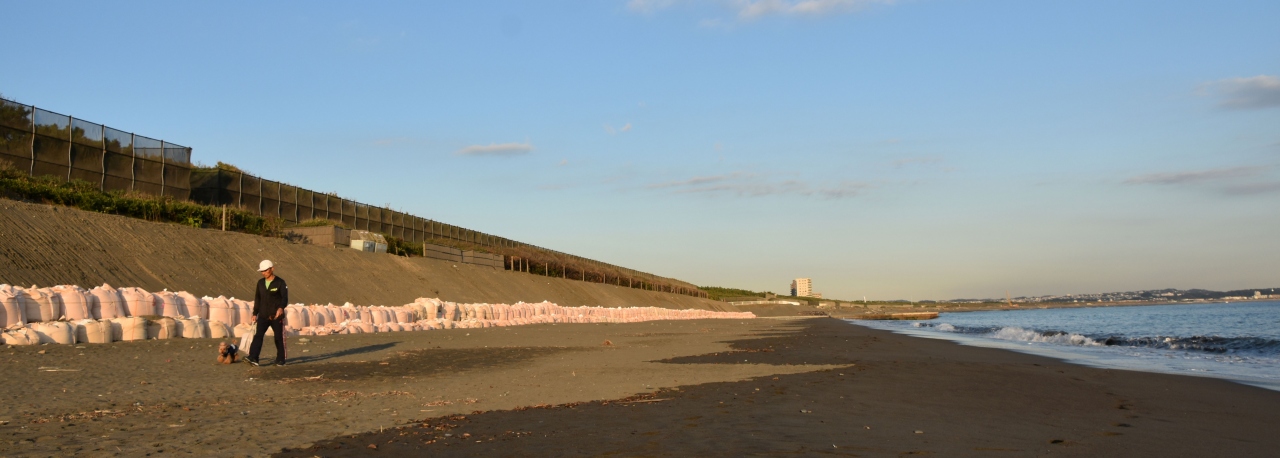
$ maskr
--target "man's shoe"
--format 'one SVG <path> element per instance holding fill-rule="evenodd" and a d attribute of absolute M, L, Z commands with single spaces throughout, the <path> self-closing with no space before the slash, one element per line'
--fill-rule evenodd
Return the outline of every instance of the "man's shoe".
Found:
<path fill-rule="evenodd" d="M 256 367 L 260 366 L 259 360 L 255 360 L 246 358 L 245 361 L 252 365 Z"/>
<path fill-rule="evenodd" d="M 277 366 L 285 366 L 285 361 L 276 361 L 274 365 Z"/>

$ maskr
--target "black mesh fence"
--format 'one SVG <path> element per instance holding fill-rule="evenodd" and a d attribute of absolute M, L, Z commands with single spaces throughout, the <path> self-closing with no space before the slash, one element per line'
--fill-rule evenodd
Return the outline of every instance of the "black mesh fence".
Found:
<path fill-rule="evenodd" d="M 49 176 L 64 180 L 79 180 L 97 184 L 103 191 L 133 191 L 188 200 L 190 193 L 191 148 L 137 135 L 58 113 L 0 98 L 0 160 L 12 167 L 27 171 L 34 176 Z"/>
<path fill-rule="evenodd" d="M 104 126 L 28 105 L 0 99 L 0 164 L 28 171 L 32 176 L 45 175 L 64 180 L 81 180 L 96 184 L 104 191 L 138 192 L 213 205 L 236 207 L 260 215 L 296 223 L 314 219 L 325 219 L 338 222 L 350 228 L 385 234 L 412 243 L 446 242 L 460 246 L 502 248 L 543 252 L 565 263 L 596 268 L 611 274 L 582 273 L 582 267 L 574 267 L 583 280 L 592 277 L 621 284 L 620 274 L 649 281 L 659 277 L 526 244 L 380 207 L 368 205 L 270 180 L 227 168 L 192 168 L 190 148 Z M 516 269 L 518 262 L 528 272 L 529 264 L 512 256 L 499 262 L 500 257 L 473 252 L 472 257 Z M 696 289 L 671 288 L 662 290 L 698 296 Z"/>

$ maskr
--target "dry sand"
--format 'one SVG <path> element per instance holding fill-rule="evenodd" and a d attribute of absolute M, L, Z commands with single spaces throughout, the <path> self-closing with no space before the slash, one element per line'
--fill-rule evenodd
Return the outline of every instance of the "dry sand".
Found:
<path fill-rule="evenodd" d="M 7 382 L 0 391 L 0 456 L 84 455 L 343 456 L 359 455 L 644 456 L 840 455 L 851 456 L 1029 456 L 1034 455 L 1269 456 L 1280 444 L 1272 430 L 1280 421 L 1280 393 L 1219 380 L 1079 367 L 1040 357 L 891 334 L 827 318 L 562 325 L 315 337 L 308 343 L 290 340 L 291 366 L 214 365 L 214 340 L 167 340 L 103 345 L 14 347 L 1 352 Z"/>
<path fill-rule="evenodd" d="M 88 455 L 139 456 L 148 454 L 183 455 L 260 456 L 286 448 L 304 447 L 319 440 L 398 426 L 417 418 L 536 405 L 620 398 L 661 388 L 822 369 L 823 365 L 783 366 L 740 364 L 734 366 L 670 364 L 649 361 L 727 351 L 726 341 L 787 326 L 786 320 L 712 320 L 618 324 L 540 325 L 499 328 L 346 335 L 289 339 L 290 366 L 216 365 L 216 339 L 182 339 L 71 346 L 6 347 L 0 354 L 6 376 L 0 395 L 0 456 Z M 261 358 L 267 362 L 275 356 L 270 343 Z"/>

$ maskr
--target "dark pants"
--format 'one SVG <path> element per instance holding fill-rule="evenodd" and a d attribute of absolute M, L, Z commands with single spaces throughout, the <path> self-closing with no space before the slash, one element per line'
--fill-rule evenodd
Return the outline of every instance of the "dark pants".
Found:
<path fill-rule="evenodd" d="M 275 361 L 282 363 L 285 361 L 284 333 L 283 324 L 283 318 L 278 320 L 268 320 L 260 318 L 256 322 L 257 328 L 249 352 L 249 359 L 253 361 L 258 361 L 262 349 L 264 336 L 268 329 L 272 330 L 274 334 L 274 340 L 277 352 Z"/>

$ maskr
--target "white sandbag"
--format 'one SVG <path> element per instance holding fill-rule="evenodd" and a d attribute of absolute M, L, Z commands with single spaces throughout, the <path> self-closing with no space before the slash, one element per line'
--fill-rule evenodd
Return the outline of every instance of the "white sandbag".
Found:
<path fill-rule="evenodd" d="M 288 329 L 292 329 L 296 330 L 309 326 L 309 316 L 306 309 L 300 304 L 286 306 L 285 313 L 285 327 Z"/>
<path fill-rule="evenodd" d="M 181 336 L 178 332 L 177 323 L 173 318 L 167 317 L 160 317 L 147 323 L 146 327 L 147 339 L 167 339 L 180 338 Z"/>
<path fill-rule="evenodd" d="M 209 321 L 217 321 L 232 326 L 240 324 L 238 308 L 222 295 L 216 298 L 210 298 L 206 296 L 204 299 L 208 306 L 208 316 Z"/>
<path fill-rule="evenodd" d="M 26 312 L 24 304 L 18 298 L 22 294 L 21 290 L 6 284 L 7 285 L 0 285 L 0 323 L 5 328 L 16 325 L 26 325 Z"/>
<path fill-rule="evenodd" d="M 108 320 L 111 324 L 113 341 L 135 341 L 146 340 L 147 336 L 146 327 L 146 320 L 139 317 L 124 317 Z"/>
<path fill-rule="evenodd" d="M 159 314 L 156 297 L 148 291 L 135 287 L 122 287 L 119 291 L 125 302 L 129 316 L 133 317 L 154 316 Z"/>
<path fill-rule="evenodd" d="M 235 337 L 232 328 L 224 323 L 217 321 L 208 321 L 207 324 L 209 328 L 209 338 L 222 339 Z"/>
<path fill-rule="evenodd" d="M 308 308 L 306 311 L 310 326 L 313 327 L 324 326 L 330 322 L 326 319 L 326 315 L 323 311 L 316 308 Z"/>
<path fill-rule="evenodd" d="M 233 333 L 234 337 L 239 338 L 246 334 L 253 335 L 256 331 L 255 326 L 246 323 L 242 323 L 236 325 L 233 329 Z"/>
<path fill-rule="evenodd" d="M 181 291 L 175 294 L 181 298 L 186 309 L 187 317 L 196 317 L 207 320 L 209 319 L 209 308 L 208 303 L 188 292 Z"/>
<path fill-rule="evenodd" d="M 229 301 L 236 308 L 239 321 L 237 324 L 251 324 L 253 320 L 253 302 L 241 300 L 233 297 Z"/>
<path fill-rule="evenodd" d="M 75 321 L 88 319 L 92 319 L 92 313 L 90 309 L 90 305 L 92 296 L 86 290 L 74 285 L 60 285 L 51 289 L 60 297 L 62 303 L 64 316 L 68 320 Z"/>
<path fill-rule="evenodd" d="M 0 335 L 0 339 L 7 345 L 19 345 L 23 346 L 30 345 L 36 345 L 40 343 L 40 336 L 32 329 L 24 325 L 15 325 L 3 331 Z"/>
<path fill-rule="evenodd" d="M 119 291 L 104 283 L 102 286 L 96 287 L 88 292 L 95 298 L 95 302 L 91 306 L 91 311 L 94 319 L 106 320 L 128 316 L 127 308 L 123 297 Z"/>
<path fill-rule="evenodd" d="M 66 322 L 56 321 L 52 322 L 46 322 L 34 323 L 31 327 L 38 334 L 40 343 L 54 343 L 58 344 L 71 345 L 76 343 L 74 326 Z"/>
<path fill-rule="evenodd" d="M 54 291 L 50 288 L 33 288 L 35 287 L 24 290 L 28 299 L 26 303 L 26 318 L 28 322 L 46 322 L 55 321 L 63 317 L 63 310 L 61 297 Z"/>
<path fill-rule="evenodd" d="M 196 318 L 180 318 L 176 320 L 179 334 L 184 338 L 210 338 L 210 329 L 207 321 L 198 317 Z"/>
<path fill-rule="evenodd" d="M 76 341 L 82 343 L 89 343 L 93 344 L 106 343 L 111 343 L 113 340 L 111 323 L 107 321 L 99 321 L 90 319 L 86 319 L 75 322 Z"/>
<path fill-rule="evenodd" d="M 189 316 L 184 303 L 181 297 L 170 291 L 165 290 L 160 292 L 154 293 L 155 298 L 156 297 L 160 315 L 173 318 Z"/>

